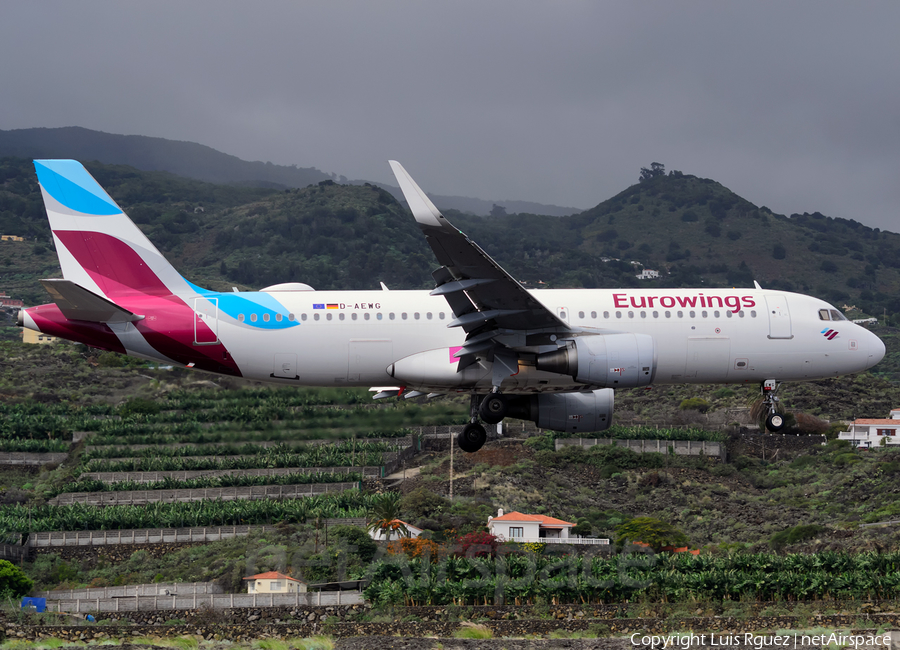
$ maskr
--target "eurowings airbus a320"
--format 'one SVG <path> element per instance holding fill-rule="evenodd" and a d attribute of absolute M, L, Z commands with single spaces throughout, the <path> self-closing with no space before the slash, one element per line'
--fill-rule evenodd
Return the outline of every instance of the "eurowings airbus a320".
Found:
<path fill-rule="evenodd" d="M 630 289 L 527 290 L 468 237 L 450 224 L 398 162 L 389 162 L 411 210 L 439 262 L 433 291 L 317 291 L 301 283 L 274 285 L 255 292 L 219 292 L 202 289 L 182 277 L 77 160 L 35 160 L 35 165 L 64 279 L 41 280 L 54 302 L 19 311 L 18 324 L 40 332 L 136 357 L 279 384 L 376 387 L 377 397 L 470 393 L 472 419 L 456 440 L 467 453 L 479 450 L 487 438 L 483 422 L 494 424 L 508 416 L 535 421 L 542 428 L 575 433 L 603 430 L 611 425 L 614 389 L 677 383 L 760 383 L 768 410 L 767 427 L 777 431 L 785 425 L 774 394 L 781 382 L 827 378 L 867 370 L 883 358 L 886 349 L 879 337 L 846 319 L 835 307 L 811 296 L 760 289 Z"/>

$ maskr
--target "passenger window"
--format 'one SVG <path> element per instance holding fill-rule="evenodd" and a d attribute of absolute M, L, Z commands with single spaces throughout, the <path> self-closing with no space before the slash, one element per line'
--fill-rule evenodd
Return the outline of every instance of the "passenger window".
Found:
<path fill-rule="evenodd" d="M 640 314 L 641 318 L 646 318 L 647 315 L 645 311 L 641 311 Z"/>
<path fill-rule="evenodd" d="M 395 319 L 395 315 L 392 311 L 390 314 L 389 312 L 389 320 L 393 320 Z"/>
<path fill-rule="evenodd" d="M 725 312 L 727 318 L 732 318 L 733 316 L 733 312 L 729 310 Z"/>
<path fill-rule="evenodd" d="M 419 320 L 420 319 L 420 315 L 417 311 L 415 314 L 414 312 L 414 318 L 415 320 Z"/>
<path fill-rule="evenodd" d="M 738 316 L 741 318 L 742 318 L 746 315 L 745 314 L 743 310 L 741 310 L 738 312 Z"/>
<path fill-rule="evenodd" d="M 694 311 L 690 311 L 689 313 L 689 317 L 693 319 L 694 318 L 696 317 L 696 312 Z"/>
<path fill-rule="evenodd" d="M 701 317 L 703 318 L 707 318 L 708 316 L 708 312 L 706 311 L 701 311 Z"/>
<path fill-rule="evenodd" d="M 597 313 L 596 311 L 592 311 L 591 313 L 591 317 L 592 319 L 596 319 L 597 317 Z"/>
<path fill-rule="evenodd" d="M 365 314 L 364 312 L 364 320 L 370 320 L 370 315 L 367 311 Z"/>
<path fill-rule="evenodd" d="M 269 322 L 270 320 L 270 314 L 266 313 L 264 314 L 263 315 L 263 321 L 265 322 Z"/>
<path fill-rule="evenodd" d="M 720 312 L 717 310 L 713 312 L 713 314 L 715 318 L 719 318 L 720 316 Z"/>
<path fill-rule="evenodd" d="M 302 315 L 301 313 L 301 319 L 302 321 L 306 321 L 307 319 L 307 314 L 303 313 Z"/>
<path fill-rule="evenodd" d="M 280 323 L 283 319 L 283 315 L 281 313 L 277 313 L 275 316 L 275 320 Z"/>
<path fill-rule="evenodd" d="M 250 317 L 251 322 L 256 322 L 257 320 L 257 314 L 253 313 Z"/>
<path fill-rule="evenodd" d="M 825 309 L 820 309 L 819 312 L 819 316 L 820 320 L 826 321 L 830 321 L 830 317 L 829 310 Z"/>
<path fill-rule="evenodd" d="M 753 318 L 755 318 L 757 317 L 757 313 L 755 310 L 751 310 L 750 312 L 750 316 Z"/>
<path fill-rule="evenodd" d="M 659 317 L 659 313 L 658 311 L 654 311 L 652 312 L 653 318 L 657 318 Z"/>
<path fill-rule="evenodd" d="M 351 314 L 351 320 L 355 320 L 354 321 L 358 319 L 358 316 L 355 312 Z"/>
<path fill-rule="evenodd" d="M 333 320 L 333 316 L 332 313 L 326 313 L 326 320 L 330 321 Z"/>
<path fill-rule="evenodd" d="M 439 319 L 442 320 L 446 317 L 445 316 L 444 312 L 439 312 Z"/>
<path fill-rule="evenodd" d="M 609 319 L 610 316 L 608 311 L 604 311 L 603 314 L 603 318 L 605 319 Z"/>
<path fill-rule="evenodd" d="M 683 318 L 684 315 L 682 311 L 677 311 L 676 313 L 678 318 Z"/>
<path fill-rule="evenodd" d="M 403 312 L 401 315 L 402 320 L 406 320 L 407 318 L 408 317 L 406 312 Z"/>
<path fill-rule="evenodd" d="M 245 315 L 243 314 L 239 314 L 238 318 L 238 322 L 239 322 L 243 323 L 245 320 Z"/>
<path fill-rule="evenodd" d="M 616 314 L 616 318 L 621 319 L 622 317 L 622 313 L 621 311 L 617 311 Z"/>
<path fill-rule="evenodd" d="M 431 312 L 427 312 L 426 315 L 426 319 L 430 320 L 433 318 L 433 314 Z"/>
<path fill-rule="evenodd" d="M 566 320 L 567 316 L 565 311 L 560 311 L 559 314 L 560 319 L 565 320 Z"/>
<path fill-rule="evenodd" d="M 379 312 L 378 312 L 376 317 L 378 321 L 383 319 L 383 314 Z"/>
<path fill-rule="evenodd" d="M 666 318 L 670 318 L 671 316 L 671 312 L 667 310 L 666 312 L 665 310 L 665 316 Z"/>
<path fill-rule="evenodd" d="M 578 315 L 579 319 L 584 319 L 585 315 L 586 314 L 582 311 L 579 311 Z"/>
<path fill-rule="evenodd" d="M 634 318 L 634 313 L 633 311 L 629 311 L 628 313 L 628 317 L 630 318 Z"/>

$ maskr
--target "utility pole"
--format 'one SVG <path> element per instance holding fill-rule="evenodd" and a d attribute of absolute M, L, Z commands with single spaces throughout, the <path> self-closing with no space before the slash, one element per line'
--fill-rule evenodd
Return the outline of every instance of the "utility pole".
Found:
<path fill-rule="evenodd" d="M 454 461 L 454 446 L 453 435 L 452 430 L 449 431 L 450 453 L 450 476 L 449 493 L 449 497 L 452 502 L 453 499 L 453 483 Z"/>

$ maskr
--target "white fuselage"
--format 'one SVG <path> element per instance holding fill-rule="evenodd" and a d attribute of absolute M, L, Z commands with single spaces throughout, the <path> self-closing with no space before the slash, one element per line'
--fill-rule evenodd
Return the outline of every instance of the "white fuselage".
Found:
<path fill-rule="evenodd" d="M 773 378 L 783 382 L 825 378 L 865 370 L 884 357 L 884 345 L 873 333 L 847 320 L 823 320 L 819 313 L 838 314 L 834 307 L 816 298 L 787 292 L 743 289 L 601 289 L 593 290 L 539 290 L 531 293 L 571 327 L 599 333 L 630 332 L 651 335 L 656 345 L 655 383 L 751 383 Z M 409 390 L 488 390 L 491 385 L 490 363 L 482 361 L 457 374 L 454 353 L 465 341 L 464 330 L 446 327 L 454 318 L 445 300 L 422 291 L 305 291 L 270 293 L 285 310 L 284 319 L 293 318 L 297 326 L 281 329 L 262 329 L 262 316 L 251 322 L 252 314 L 217 314 L 217 333 L 246 377 L 293 384 L 328 386 L 377 386 L 401 383 L 386 370 L 395 362 L 430 351 L 427 364 L 434 367 L 433 378 L 405 384 Z M 525 363 L 520 363 L 519 373 L 504 380 L 503 389 L 507 393 L 576 389 L 581 385 L 569 377 L 540 371 Z"/>

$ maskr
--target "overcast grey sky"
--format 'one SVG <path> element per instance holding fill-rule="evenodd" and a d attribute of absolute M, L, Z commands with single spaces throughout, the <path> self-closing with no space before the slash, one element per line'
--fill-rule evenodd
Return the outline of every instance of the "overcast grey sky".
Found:
<path fill-rule="evenodd" d="M 79 126 L 115 133 L 147 135 L 198 142 L 246 159 L 309 166 L 355 178 L 394 183 L 386 159 L 397 158 L 427 192 L 495 199 L 517 199 L 588 208 L 636 182 L 640 168 L 658 160 L 671 169 L 715 179 L 752 202 L 782 213 L 818 211 L 898 232 L 900 188 L 896 158 L 900 150 L 900 3 L 858 3 L 799 0 L 791 2 L 530 2 L 526 0 L 456 1 L 188 2 L 8 1 L 0 3 L 0 128 Z"/>

